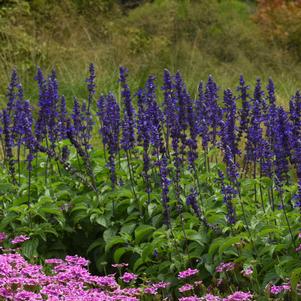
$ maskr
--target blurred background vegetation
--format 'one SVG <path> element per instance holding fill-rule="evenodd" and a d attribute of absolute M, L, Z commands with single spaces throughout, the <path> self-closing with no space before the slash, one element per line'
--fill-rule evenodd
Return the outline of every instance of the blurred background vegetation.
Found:
<path fill-rule="evenodd" d="M 150 73 L 157 75 L 160 85 L 163 69 L 167 68 L 174 72 L 180 69 L 192 93 L 197 93 L 197 86 L 200 80 L 206 80 L 211 73 L 222 88 L 236 88 L 240 74 L 244 74 L 252 86 L 257 76 L 266 81 L 270 75 L 277 85 L 280 102 L 285 105 L 296 89 L 301 88 L 301 1 L 273 0 L 250 1 L 246 0 L 130 0 L 0 0 L 0 96 L 4 97 L 12 68 L 16 67 L 25 88 L 26 96 L 31 97 L 37 94 L 33 78 L 36 71 L 36 66 L 40 66 L 47 74 L 54 66 L 57 71 L 62 93 L 71 99 L 74 94 L 85 98 L 85 81 L 89 62 L 96 64 L 98 91 L 117 90 L 118 66 L 123 65 L 129 68 L 133 87 L 141 86 Z"/>

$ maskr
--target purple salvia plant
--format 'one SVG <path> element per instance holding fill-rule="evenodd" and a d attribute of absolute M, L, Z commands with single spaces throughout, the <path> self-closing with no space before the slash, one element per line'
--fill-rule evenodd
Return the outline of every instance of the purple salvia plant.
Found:
<path fill-rule="evenodd" d="M 175 99 L 174 90 L 174 86 L 170 72 L 166 69 L 164 71 L 163 80 L 164 84 L 161 89 L 164 91 L 164 98 L 163 105 L 165 118 L 166 128 L 166 147 L 168 150 L 169 142 L 170 132 L 174 122 L 174 115 L 175 103 L 176 103 Z"/>
<path fill-rule="evenodd" d="M 208 144 L 210 140 L 209 133 L 208 122 L 209 124 L 208 118 L 209 114 L 208 107 L 206 104 L 206 100 L 205 95 L 203 89 L 203 84 L 202 81 L 199 85 L 198 90 L 199 94 L 195 107 L 196 120 L 198 128 L 198 134 L 201 136 L 202 140 L 202 146 L 204 151 L 207 152 L 208 150 Z"/>
<path fill-rule="evenodd" d="M 264 96 L 266 95 L 262 89 L 261 80 L 258 78 L 256 81 L 255 89 L 254 90 L 253 101 L 258 101 L 260 109 L 260 113 L 264 121 L 265 117 L 266 119 L 267 109 L 268 109 L 266 101 Z"/>
<path fill-rule="evenodd" d="M 289 162 L 291 153 L 292 137 L 291 138 L 292 131 L 290 122 L 287 114 L 281 106 L 277 110 L 276 132 L 274 145 L 275 159 L 274 166 L 275 164 L 276 183 L 278 187 L 281 187 L 283 183 L 288 180 Z"/>
<path fill-rule="evenodd" d="M 121 92 L 121 96 L 123 100 L 124 106 L 124 110 L 122 126 L 122 134 L 121 145 L 123 149 L 127 151 L 133 148 L 135 144 L 135 120 L 134 122 L 135 112 L 132 103 L 130 88 L 129 87 L 126 79 L 128 74 L 128 70 L 124 67 L 120 67 L 120 76 L 119 81 L 121 85 L 122 90 Z"/>
<path fill-rule="evenodd" d="M 101 130 L 101 134 L 103 135 L 103 139 L 106 143 L 108 149 L 109 157 L 108 165 L 110 172 L 111 176 L 111 181 L 113 190 L 117 182 L 116 180 L 115 163 L 115 157 L 119 150 L 119 142 L 120 120 L 120 109 L 118 104 L 113 94 L 110 93 L 106 98 L 105 105 L 104 104 L 105 109 L 103 117 L 103 122 Z"/>
<path fill-rule="evenodd" d="M 2 114 L 3 124 L 4 143 L 5 153 L 6 161 L 7 159 L 9 173 L 11 176 L 13 183 L 16 183 L 15 176 L 15 161 L 13 155 L 13 139 L 10 124 L 10 117 L 8 111 L 9 110 L 4 109 Z"/>
<path fill-rule="evenodd" d="M 298 145 L 293 145 L 298 142 L 301 137 L 301 96 L 299 91 L 297 91 L 294 97 L 290 100 L 289 113 L 290 120 L 292 124 L 292 138 L 293 136 L 292 143 L 295 151 L 297 147 L 298 149 Z M 295 164 L 298 159 L 297 154 L 293 151 L 292 160 Z"/>
<path fill-rule="evenodd" d="M 202 211 L 197 201 L 197 193 L 196 191 L 192 189 L 190 194 L 186 197 L 186 205 L 191 207 L 192 208 L 194 213 L 198 218 L 207 228 L 210 227 L 210 226 L 206 220 L 203 216 Z"/>
<path fill-rule="evenodd" d="M 34 158 L 34 154 L 36 153 L 36 146 L 37 142 L 33 134 L 32 129 L 33 122 L 32 111 L 30 103 L 27 99 L 24 103 L 23 111 L 24 113 L 24 120 L 23 118 L 24 126 L 24 143 L 28 151 L 27 160 L 27 169 L 32 172 L 32 162 Z"/>
<path fill-rule="evenodd" d="M 161 185 L 162 193 L 162 204 L 163 208 L 164 224 L 166 224 L 169 228 L 170 226 L 170 211 L 168 203 L 169 202 L 169 198 L 168 196 L 170 181 L 168 178 L 168 172 L 167 165 L 168 167 L 168 162 L 167 158 L 165 154 L 163 154 L 159 164 L 160 170 Z"/>
<path fill-rule="evenodd" d="M 221 184 L 221 191 L 223 195 L 223 202 L 225 205 L 227 209 L 227 213 L 226 217 L 229 224 L 231 225 L 235 224 L 236 220 L 236 215 L 235 208 L 232 202 L 233 198 L 239 193 L 230 185 L 226 185 L 225 182 L 225 180 L 223 172 L 219 170 L 218 172 L 219 176 L 219 180 Z"/>
<path fill-rule="evenodd" d="M 151 190 L 150 183 L 150 178 L 148 173 L 150 169 L 150 162 L 151 164 L 150 158 L 148 152 L 150 145 L 150 119 L 148 115 L 150 112 L 146 106 L 146 97 L 144 91 L 140 88 L 137 94 L 138 100 L 138 118 L 137 122 L 138 136 L 138 141 L 142 144 L 143 148 L 143 176 L 145 180 L 146 186 L 146 191 L 148 195 L 148 204 L 150 201 L 150 194 Z"/>
<path fill-rule="evenodd" d="M 61 99 L 59 108 L 60 108 L 58 116 L 58 131 L 59 139 L 62 140 L 66 139 L 67 137 L 67 122 L 68 114 L 66 106 L 66 101 L 64 96 L 62 96 Z"/>
<path fill-rule="evenodd" d="M 239 121 L 239 127 L 237 135 L 237 140 L 236 145 L 238 145 L 242 138 L 244 134 L 247 134 L 248 125 L 249 125 L 250 116 L 249 111 L 250 113 L 250 107 L 248 90 L 251 88 L 245 84 L 245 81 L 243 76 L 241 74 L 240 79 L 240 84 L 237 88 L 237 92 L 238 90 L 240 92 L 240 96 L 237 98 L 241 100 L 242 105 L 241 109 L 239 111 L 240 120 Z"/>
<path fill-rule="evenodd" d="M 218 129 L 219 124 L 222 119 L 222 111 L 218 104 L 218 88 L 211 75 L 210 75 L 207 82 L 206 87 L 205 93 L 206 105 L 208 107 L 208 111 L 207 118 L 208 124 L 211 128 L 210 136 L 210 140 L 214 147 L 215 146 L 216 146 L 217 139 Z"/>
<path fill-rule="evenodd" d="M 195 170 L 195 161 L 198 157 L 197 146 L 198 148 L 197 142 L 198 130 L 196 116 L 195 107 L 193 101 L 188 93 L 187 94 L 187 99 L 186 97 L 187 105 L 187 115 L 190 135 L 186 142 L 188 147 L 188 162 L 190 167 L 194 170 Z"/>
<path fill-rule="evenodd" d="M 47 135 L 47 128 L 48 110 L 46 109 L 47 105 L 47 83 L 40 68 L 38 68 L 37 73 L 36 77 L 35 75 L 35 80 L 37 81 L 39 89 L 39 101 L 38 105 L 39 107 L 39 111 L 37 120 L 35 124 L 35 134 L 39 142 L 43 141 L 44 139 Z"/>
<path fill-rule="evenodd" d="M 239 175 L 238 170 L 238 165 L 235 161 L 235 156 L 232 151 L 232 149 L 229 143 L 229 130 L 228 128 L 229 126 L 227 122 L 221 121 L 220 123 L 221 131 L 220 136 L 221 134 L 221 147 L 224 155 L 223 160 L 226 165 L 227 171 L 227 175 L 229 179 L 234 186 L 238 186 L 238 179 Z"/>
<path fill-rule="evenodd" d="M 47 98 L 47 102 L 45 102 L 45 115 L 47 127 L 47 132 L 49 139 L 51 143 L 51 147 L 54 148 L 56 143 L 58 139 L 58 130 L 59 132 L 58 125 L 58 105 L 59 99 L 58 88 L 58 84 L 56 78 L 56 74 L 55 70 L 53 70 L 48 80 L 47 95 L 46 100 Z"/>
<path fill-rule="evenodd" d="M 14 68 L 11 75 L 11 79 L 7 89 L 7 93 L 6 96 L 8 100 L 7 105 L 7 111 L 10 116 L 12 112 L 13 112 L 15 108 L 15 104 L 17 96 L 18 91 L 17 93 L 16 89 L 18 89 L 19 81 L 16 70 Z"/>
<path fill-rule="evenodd" d="M 229 89 L 228 89 L 224 91 L 225 116 L 226 115 L 225 127 L 223 130 L 223 134 L 226 135 L 226 139 L 227 143 L 231 150 L 232 155 L 235 162 L 235 157 L 240 154 L 237 143 L 237 128 L 235 123 L 236 121 L 236 100 L 232 93 L 233 92 Z"/>
<path fill-rule="evenodd" d="M 94 64 L 91 63 L 89 67 L 89 77 L 86 79 L 88 92 L 88 103 L 87 112 L 90 113 L 90 109 L 92 104 L 93 98 L 96 92 L 95 91 L 96 84 L 95 83 L 96 74 L 95 76 L 95 69 Z"/>
<path fill-rule="evenodd" d="M 179 128 L 179 138 L 181 142 L 181 152 L 182 160 L 185 154 L 185 149 L 187 145 L 187 140 L 186 129 L 188 128 L 187 107 L 187 103 L 188 95 L 187 93 L 185 84 L 179 72 L 177 72 L 174 79 L 177 102 L 178 126 Z"/>
<path fill-rule="evenodd" d="M 83 130 L 82 119 L 81 108 L 79 103 L 77 99 L 75 97 L 74 100 L 73 108 L 71 116 L 72 120 L 72 128 L 73 136 L 75 136 L 77 140 L 79 140 L 81 136 L 81 134 Z"/>

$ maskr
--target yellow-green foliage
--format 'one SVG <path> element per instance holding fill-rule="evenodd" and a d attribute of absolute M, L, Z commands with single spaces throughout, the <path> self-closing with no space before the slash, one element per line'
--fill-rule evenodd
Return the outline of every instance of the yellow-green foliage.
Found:
<path fill-rule="evenodd" d="M 40 0 L 13 0 L 0 3 L 0 94 L 4 95 L 11 69 L 16 66 L 29 95 L 37 92 L 30 89 L 36 66 L 40 65 L 46 73 L 56 66 L 63 93 L 69 97 L 75 94 L 85 96 L 84 81 L 88 64 L 93 61 L 97 66 L 98 86 L 103 92 L 117 88 L 117 67 L 122 64 L 129 67 L 133 86 L 142 85 L 149 73 L 153 73 L 160 78 L 164 67 L 174 71 L 180 69 L 192 92 L 197 92 L 197 84 L 201 79 L 206 80 L 208 74 L 213 74 L 222 88 L 235 87 L 241 72 L 253 83 L 258 75 L 265 80 L 271 75 L 279 89 L 280 101 L 286 102 L 297 87 L 301 76 L 300 65 L 289 53 L 275 47 L 265 39 L 260 27 L 251 18 L 255 10 L 255 6 L 245 1 L 233 0 L 161 0 L 147 1 L 133 9 L 125 9 L 115 0 L 56 0 L 52 1 Z"/>

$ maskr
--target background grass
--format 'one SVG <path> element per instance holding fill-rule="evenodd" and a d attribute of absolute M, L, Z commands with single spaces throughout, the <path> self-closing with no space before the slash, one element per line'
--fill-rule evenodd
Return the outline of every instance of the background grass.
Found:
<path fill-rule="evenodd" d="M 98 91 L 106 92 L 110 90 L 117 91 L 118 65 L 128 66 L 130 73 L 130 82 L 134 89 L 144 84 L 147 76 L 151 73 L 156 75 L 160 84 L 164 67 L 174 72 L 180 70 L 188 85 L 191 93 L 197 93 L 197 87 L 200 80 L 206 80 L 209 74 L 213 75 L 222 89 L 230 87 L 235 90 L 240 74 L 244 74 L 248 82 L 253 85 L 257 77 L 261 77 L 265 85 L 268 77 L 272 77 L 276 84 L 279 102 L 283 105 L 287 104 L 291 95 L 300 87 L 301 67 L 298 56 L 274 42 L 266 36 L 261 23 L 255 21 L 256 1 L 223 0 L 218 1 L 188 0 L 121 1 L 105 0 L 55 0 L 51 1 L 41 0 L 5 0 L 0 3 L 0 88 L 1 103 L 5 101 L 4 97 L 12 68 L 16 67 L 24 85 L 26 96 L 36 99 L 37 89 L 33 79 L 37 65 L 41 66 L 47 75 L 54 66 L 57 71 L 62 93 L 71 101 L 74 95 L 82 98 L 86 97 L 85 82 L 88 64 L 92 61 L 96 66 Z"/>

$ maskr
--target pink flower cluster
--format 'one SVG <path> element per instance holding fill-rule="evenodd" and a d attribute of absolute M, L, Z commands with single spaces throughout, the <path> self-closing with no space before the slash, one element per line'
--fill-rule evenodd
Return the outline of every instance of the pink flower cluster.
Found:
<path fill-rule="evenodd" d="M 137 279 L 138 276 L 135 274 L 127 272 L 125 272 L 123 276 L 119 277 L 126 283 L 128 283 L 132 281 Z"/>
<path fill-rule="evenodd" d="M 164 289 L 168 287 L 170 284 L 169 282 L 165 282 L 161 281 L 162 282 L 155 283 L 151 283 L 144 289 L 144 293 L 147 294 L 154 295 L 158 294 L 158 290 L 160 289 Z"/>
<path fill-rule="evenodd" d="M 223 299 L 223 301 L 248 301 L 252 300 L 253 296 L 252 294 L 248 292 L 237 291 L 235 292 L 227 297 L 228 298 Z"/>
<path fill-rule="evenodd" d="M 193 276 L 199 272 L 199 270 L 195 269 L 187 268 L 189 269 L 179 272 L 178 277 L 178 279 L 183 279 Z"/>
<path fill-rule="evenodd" d="M 283 292 L 287 292 L 291 290 L 291 287 L 289 283 L 285 283 L 285 284 L 277 286 L 278 285 L 272 285 L 270 288 L 270 293 L 274 295 L 277 295 Z"/>
<path fill-rule="evenodd" d="M 11 239 L 11 243 L 14 244 L 23 243 L 25 241 L 30 239 L 31 238 L 25 235 L 19 235 L 21 236 L 16 236 L 12 241 Z"/>
<path fill-rule="evenodd" d="M 210 294 L 208 294 L 203 297 L 192 296 L 179 298 L 179 301 L 251 301 L 253 297 L 253 295 L 252 294 L 248 292 L 237 291 L 225 298 L 221 298 L 221 297 Z"/>
<path fill-rule="evenodd" d="M 231 262 L 226 263 L 222 262 L 217 266 L 215 271 L 221 273 L 221 272 L 225 272 L 229 271 L 234 270 L 235 266 L 235 263 Z"/>
<path fill-rule="evenodd" d="M 247 268 L 242 271 L 241 270 L 242 275 L 246 277 L 250 277 L 253 273 L 253 271 L 252 267 L 249 267 Z"/>
<path fill-rule="evenodd" d="M 142 290 L 138 288 L 121 288 L 115 279 L 114 275 L 102 276 L 94 276 L 89 273 L 87 269 L 88 261 L 82 257 L 76 256 L 67 256 L 65 260 L 57 259 L 50 259 L 46 260 L 47 264 L 51 265 L 50 273 L 46 275 L 43 271 L 42 266 L 30 264 L 19 254 L 0 254 L 0 299 L 19 301 L 27 300 L 34 301 L 41 301 L 46 299 L 50 301 L 58 301 L 62 300 L 69 301 L 80 300 L 95 301 L 104 300 L 113 301 L 117 300 L 126 301 L 138 301 L 141 294 Z M 133 278 L 134 274 L 125 279 Z"/>

